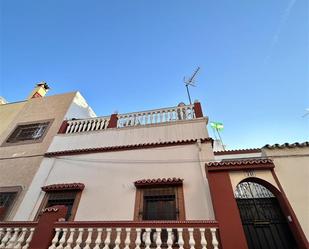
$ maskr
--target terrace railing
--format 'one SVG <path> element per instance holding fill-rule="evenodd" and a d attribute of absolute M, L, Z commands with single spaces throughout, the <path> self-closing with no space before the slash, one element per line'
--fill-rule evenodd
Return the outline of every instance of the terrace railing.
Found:
<path fill-rule="evenodd" d="M 142 248 L 147 249 L 154 248 L 158 249 L 165 248 L 170 249 L 174 248 L 185 249 L 183 248 L 192 249 L 218 249 L 219 244 L 218 239 L 218 224 L 214 221 L 165 221 L 143 222 L 57 222 L 55 229 L 56 232 L 49 249 L 58 249 L 62 248 L 69 249 L 77 249 L 81 248 L 90 249 L 138 249 Z"/>
<path fill-rule="evenodd" d="M 135 112 L 123 114 L 114 114 L 110 116 L 101 117 L 95 118 L 84 119 L 80 119 L 65 121 L 66 123 L 65 129 L 60 132 L 67 134 L 85 132 L 103 130 L 110 128 L 118 128 L 139 126 L 171 122 L 182 120 L 190 120 L 194 119 L 200 116 L 196 115 L 195 107 L 197 103 L 190 105 L 183 105 L 175 107 L 164 108 L 139 112 Z M 199 102 L 197 106 L 200 106 Z"/>
<path fill-rule="evenodd" d="M 118 120 L 117 127 L 119 128 L 123 127 L 134 126 L 154 124 L 169 122 L 181 120 L 190 120 L 195 118 L 194 105 L 183 105 L 185 106 L 172 107 L 146 111 L 140 112 L 136 112 L 118 115 Z"/>
<path fill-rule="evenodd" d="M 107 129 L 110 118 L 109 116 L 107 117 L 102 117 L 87 119 L 77 120 L 73 120 L 67 121 L 67 125 L 66 132 L 64 132 L 68 134 L 71 133 L 75 133 L 92 131 L 103 130 Z"/>
<path fill-rule="evenodd" d="M 37 222 L 10 222 L 6 223 L 0 223 L 0 248 L 22 249 L 28 249 L 30 243 L 32 239 L 35 228 L 37 224 Z"/>

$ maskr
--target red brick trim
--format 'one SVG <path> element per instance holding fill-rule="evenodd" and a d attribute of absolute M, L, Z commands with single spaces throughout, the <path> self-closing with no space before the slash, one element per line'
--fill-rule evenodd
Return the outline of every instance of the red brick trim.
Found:
<path fill-rule="evenodd" d="M 144 149 L 160 147 L 164 147 L 182 145 L 192 144 L 196 143 L 199 139 L 188 139 L 190 140 L 186 140 L 163 142 L 157 142 L 141 144 L 131 145 L 116 146 L 106 147 L 94 148 L 80 149 L 72 150 L 60 151 L 44 153 L 46 157 L 61 156 L 68 155 L 87 154 L 92 153 L 109 152 L 118 151 L 129 150 Z M 200 139 L 202 143 L 208 142 L 212 142 L 214 140 L 211 138 L 204 138 Z"/>
<path fill-rule="evenodd" d="M 64 218 L 67 212 L 67 207 L 58 205 L 60 206 L 53 206 L 53 209 L 57 210 L 49 212 L 48 210 L 42 214 L 36 227 L 34 231 L 32 239 L 29 245 L 29 249 L 48 249 L 52 240 L 54 236 L 55 232 L 53 228 L 54 223 L 60 219 L 60 218 Z"/>
<path fill-rule="evenodd" d="M 136 187 L 150 186 L 167 185 L 182 185 L 183 181 L 183 179 L 179 178 L 161 178 L 157 179 L 144 179 L 133 182 Z"/>
<path fill-rule="evenodd" d="M 221 248 L 228 249 L 248 249 L 247 243 L 242 224 L 237 204 L 235 199 L 233 190 L 228 171 L 221 171 L 219 172 L 208 172 L 208 179 L 216 220 L 218 220 L 220 232 L 221 244 Z"/>
<path fill-rule="evenodd" d="M 110 117 L 110 118 L 107 128 L 117 128 L 118 118 L 118 114 L 112 114 Z"/>
<path fill-rule="evenodd" d="M 203 117 L 202 107 L 201 106 L 200 102 L 196 102 L 194 103 L 194 107 L 195 117 L 198 118 Z"/>
<path fill-rule="evenodd" d="M 55 184 L 44 186 L 43 185 L 42 190 L 46 192 L 59 191 L 77 190 L 83 190 L 85 186 L 83 183 L 66 183 L 64 184 Z"/>
<path fill-rule="evenodd" d="M 219 151 L 215 151 L 214 154 L 217 155 L 222 155 L 239 154 L 256 153 L 260 153 L 261 151 L 261 149 L 257 148 L 254 148 L 250 149 L 245 149 L 233 150 Z"/>
<path fill-rule="evenodd" d="M 66 133 L 66 130 L 68 126 L 68 124 L 67 120 L 64 120 L 62 123 L 58 132 L 59 134 L 63 134 Z"/>
<path fill-rule="evenodd" d="M 209 162 L 205 164 L 208 169 L 206 170 L 211 171 L 234 171 L 250 169 L 273 169 L 275 166 L 272 160 L 270 159 L 250 159 L 248 160 L 235 160 L 227 161 L 213 162 Z"/>

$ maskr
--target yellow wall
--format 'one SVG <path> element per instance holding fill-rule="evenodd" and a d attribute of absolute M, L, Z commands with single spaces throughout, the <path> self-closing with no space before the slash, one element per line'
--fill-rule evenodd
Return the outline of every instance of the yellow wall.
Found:
<path fill-rule="evenodd" d="M 292 207 L 298 219 L 307 238 L 309 238 L 309 184 L 308 186 L 309 178 L 309 147 L 305 147 L 303 148 L 296 148 L 274 149 L 265 149 L 263 150 L 266 155 L 274 161 L 275 167 L 275 172 Z"/>

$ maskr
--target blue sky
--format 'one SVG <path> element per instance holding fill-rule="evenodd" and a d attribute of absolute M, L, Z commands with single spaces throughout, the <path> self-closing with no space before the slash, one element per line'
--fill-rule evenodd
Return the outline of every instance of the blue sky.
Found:
<path fill-rule="evenodd" d="M 182 81 L 184 76 L 189 76 L 197 66 L 201 67 L 196 88 L 191 89 L 192 99 L 199 99 L 202 103 L 204 112 L 211 120 L 223 122 L 225 127 L 222 136 L 229 149 L 263 146 L 267 143 L 299 142 L 308 140 L 309 130 L 309 116 L 302 117 L 309 105 L 309 2 L 305 0 L 223 0 L 219 1 L 201 0 L 159 0 L 109 1 L 33 0 L 29 1 L 1 0 L 0 47 L 0 95 L 12 102 L 25 99 L 35 83 L 44 80 L 52 87 L 49 95 L 79 90 L 98 115 L 108 115 L 116 110 L 122 113 L 177 105 L 181 101 L 188 102 L 185 89 Z"/>

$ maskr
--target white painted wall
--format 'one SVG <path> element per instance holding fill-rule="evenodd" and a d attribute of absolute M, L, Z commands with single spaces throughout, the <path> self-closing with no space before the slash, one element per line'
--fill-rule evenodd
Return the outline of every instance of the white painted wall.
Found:
<path fill-rule="evenodd" d="M 114 146 L 130 145 L 161 142 L 176 141 L 190 139 L 208 138 L 208 133 L 206 127 L 206 119 L 200 117 L 200 119 L 185 121 L 181 121 L 151 125 L 113 129 L 109 129 L 102 131 L 94 131 L 81 133 L 65 134 L 60 134 L 56 136 L 48 150 L 48 152 L 69 150 L 90 148 L 94 148 Z"/>
<path fill-rule="evenodd" d="M 228 160 L 243 159 L 247 159 L 260 158 L 262 155 L 261 151 L 256 153 L 245 153 L 233 154 L 219 155 L 215 155 L 215 160 L 218 161 L 225 160 L 230 159 Z"/>
<path fill-rule="evenodd" d="M 36 213 L 44 195 L 40 188 L 45 185 L 61 183 L 65 183 L 80 182 L 86 184 L 80 201 L 75 220 L 132 220 L 134 215 L 135 189 L 133 182 L 140 179 L 149 178 L 158 178 L 179 177 L 184 179 L 183 185 L 185 204 L 186 219 L 214 219 L 213 209 L 207 181 L 203 176 L 200 160 L 212 160 L 211 143 L 205 143 L 200 147 L 196 144 L 123 151 L 87 154 L 72 156 L 52 158 L 45 158 L 31 185 L 31 186 L 14 220 L 32 220 Z"/>
<path fill-rule="evenodd" d="M 65 119 L 68 120 L 74 118 L 79 119 L 96 117 L 96 114 L 88 104 L 82 95 L 77 91 L 75 96 L 65 116 Z"/>

